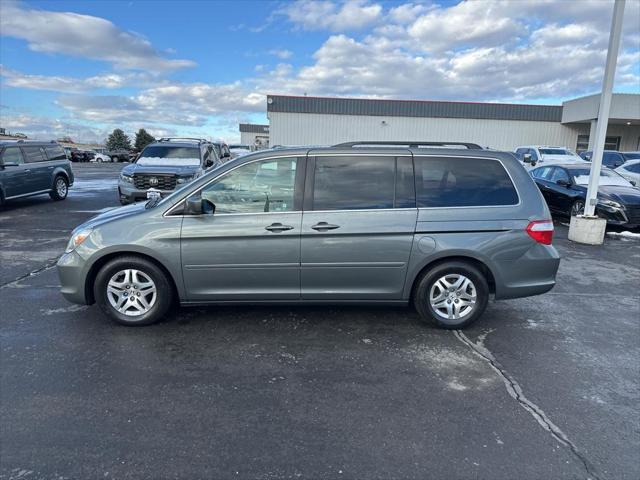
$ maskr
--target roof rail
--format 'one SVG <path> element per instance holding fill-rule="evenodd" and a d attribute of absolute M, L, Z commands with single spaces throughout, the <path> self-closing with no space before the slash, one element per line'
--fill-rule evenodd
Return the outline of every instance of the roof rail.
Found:
<path fill-rule="evenodd" d="M 445 147 L 462 146 L 468 149 L 483 149 L 480 145 L 474 143 L 464 142 L 441 142 L 427 141 L 425 142 L 419 141 L 358 141 L 356 142 L 347 142 L 334 145 L 332 147 L 340 147 L 347 148 L 359 146 L 406 146 L 409 148 L 418 148 L 422 146 L 435 147 Z"/>
<path fill-rule="evenodd" d="M 208 142 L 208 140 L 200 138 L 188 137 L 163 137 L 158 140 L 158 142 L 182 141 L 195 141 L 199 143 L 203 143 Z"/>

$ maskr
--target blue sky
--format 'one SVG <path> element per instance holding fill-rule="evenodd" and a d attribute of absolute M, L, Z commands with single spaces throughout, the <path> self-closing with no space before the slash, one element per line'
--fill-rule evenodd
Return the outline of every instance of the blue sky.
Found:
<path fill-rule="evenodd" d="M 112 128 L 121 127 L 130 134 L 142 126 L 156 135 L 181 134 L 238 140 L 238 122 L 266 122 L 266 93 L 387 98 L 487 101 L 560 104 L 563 100 L 599 91 L 613 3 L 599 0 L 505 2 L 500 0 L 461 2 L 342 0 L 192 2 L 112 1 L 28 1 L 0 0 L 0 126 L 41 138 L 55 138 L 66 134 L 83 141 L 101 140 Z M 640 93 L 640 2 L 628 1 L 615 91 Z"/>

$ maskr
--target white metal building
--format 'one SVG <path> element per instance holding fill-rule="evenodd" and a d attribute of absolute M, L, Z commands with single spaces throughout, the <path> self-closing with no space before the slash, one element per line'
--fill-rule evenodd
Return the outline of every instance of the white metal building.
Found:
<path fill-rule="evenodd" d="M 599 94 L 567 101 L 560 105 L 535 105 L 456 102 L 391 100 L 348 98 L 307 97 L 268 95 L 267 100 L 267 113 L 269 121 L 270 145 L 328 145 L 355 140 L 438 141 L 450 141 L 471 142 L 496 149 L 511 150 L 520 145 L 551 145 L 564 146 L 580 151 L 590 148 L 589 140 L 594 138 Z M 640 94 L 615 94 L 612 101 L 606 148 L 625 151 L 640 150 Z"/>
<path fill-rule="evenodd" d="M 241 144 L 249 146 L 256 149 L 269 148 L 269 125 L 249 124 L 239 124 L 239 128 L 241 136 Z"/>

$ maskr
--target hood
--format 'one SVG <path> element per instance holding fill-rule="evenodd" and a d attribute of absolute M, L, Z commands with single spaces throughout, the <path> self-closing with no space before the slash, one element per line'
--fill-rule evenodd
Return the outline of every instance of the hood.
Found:
<path fill-rule="evenodd" d="M 114 220 L 135 215 L 146 211 L 145 206 L 145 201 L 121 207 L 115 207 L 112 209 L 93 217 L 75 229 L 78 230 L 82 228 L 95 227 L 108 222 Z"/>
<path fill-rule="evenodd" d="M 604 199 L 612 200 L 624 205 L 633 206 L 640 206 L 640 189 L 630 186 L 599 186 L 598 197 Z"/>
<path fill-rule="evenodd" d="M 136 174 L 147 174 L 189 176 L 196 174 L 199 170 L 199 166 L 191 165 L 141 165 L 137 163 L 134 163 L 123 168 L 121 172 L 122 173 L 130 176 Z"/>
<path fill-rule="evenodd" d="M 560 162 L 569 163 L 574 163 L 587 162 L 579 156 L 567 155 L 562 155 L 544 154 L 540 157 L 546 162 L 551 162 L 562 163 Z"/>

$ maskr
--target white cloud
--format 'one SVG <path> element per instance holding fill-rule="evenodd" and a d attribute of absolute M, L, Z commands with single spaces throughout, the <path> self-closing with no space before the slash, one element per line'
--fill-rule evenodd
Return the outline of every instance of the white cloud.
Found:
<path fill-rule="evenodd" d="M 0 75 L 3 79 L 5 86 L 35 90 L 46 90 L 67 93 L 80 93 L 89 91 L 97 88 L 112 89 L 116 89 L 131 86 L 142 86 L 153 83 L 157 84 L 161 82 L 148 74 L 140 72 L 122 74 L 108 73 L 85 78 L 62 76 L 51 76 L 28 74 L 7 68 L 0 64 Z"/>
<path fill-rule="evenodd" d="M 273 49 L 268 51 L 268 53 L 281 59 L 286 59 L 290 58 L 293 54 L 294 53 L 289 50 L 285 49 Z"/>
<path fill-rule="evenodd" d="M 288 17 L 291 22 L 306 30 L 329 30 L 337 32 L 360 30 L 378 21 L 381 17 L 382 7 L 377 4 L 372 4 L 367 0 L 346 0 L 340 4 L 327 0 L 300 0 L 291 4 L 279 11 Z"/>
<path fill-rule="evenodd" d="M 105 61 L 120 69 L 128 69 L 147 70 L 153 72 L 165 72 L 196 65 L 189 60 L 163 58 L 148 40 L 134 33 L 121 30 L 111 22 L 103 18 L 69 12 L 59 12 L 31 9 L 11 1 L 1 3 L 0 20 L 0 29 L 3 35 L 27 40 L 30 50 L 43 53 L 62 54 Z"/>

